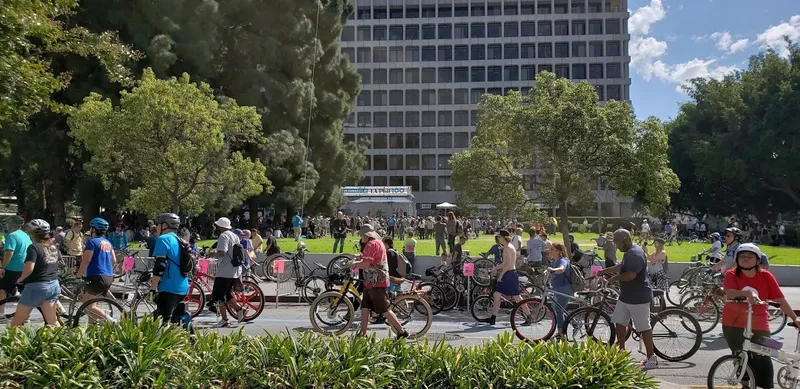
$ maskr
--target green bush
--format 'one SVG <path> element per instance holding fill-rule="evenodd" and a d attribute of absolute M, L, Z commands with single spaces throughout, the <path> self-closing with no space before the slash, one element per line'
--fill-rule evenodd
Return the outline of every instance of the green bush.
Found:
<path fill-rule="evenodd" d="M 562 341 L 533 345 L 516 342 L 509 332 L 480 346 L 456 347 L 443 343 L 408 343 L 386 339 L 324 338 L 311 333 L 296 336 L 272 335 L 253 337 L 238 333 L 223 335 L 213 332 L 204 332 L 192 340 L 183 330 L 171 327 L 163 328 L 150 320 L 136 326 L 130 322 L 82 329 L 15 329 L 0 333 L 0 386 L 7 388 L 183 388 L 398 388 L 657 388 L 657 382 L 633 363 L 629 355 L 599 344 L 573 345 Z"/>

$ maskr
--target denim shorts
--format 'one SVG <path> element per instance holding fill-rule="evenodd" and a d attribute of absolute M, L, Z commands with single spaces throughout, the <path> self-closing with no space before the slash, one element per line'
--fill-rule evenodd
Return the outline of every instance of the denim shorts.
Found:
<path fill-rule="evenodd" d="M 34 308 L 39 307 L 44 302 L 54 302 L 58 301 L 60 294 L 60 285 L 57 279 L 50 281 L 36 282 L 23 285 L 25 286 L 20 297 L 19 304 Z"/>

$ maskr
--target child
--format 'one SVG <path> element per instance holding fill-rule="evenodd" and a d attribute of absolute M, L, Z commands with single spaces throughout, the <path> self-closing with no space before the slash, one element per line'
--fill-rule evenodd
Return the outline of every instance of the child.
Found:
<path fill-rule="evenodd" d="M 403 247 L 403 254 L 413 266 L 415 262 L 416 241 L 414 238 L 414 231 L 409 231 Z"/>

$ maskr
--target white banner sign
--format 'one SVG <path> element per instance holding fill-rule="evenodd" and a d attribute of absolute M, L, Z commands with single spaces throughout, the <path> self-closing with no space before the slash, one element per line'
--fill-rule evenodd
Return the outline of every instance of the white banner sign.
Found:
<path fill-rule="evenodd" d="M 369 187 L 361 186 L 342 187 L 344 197 L 376 196 L 385 197 L 398 197 L 411 195 L 411 190 L 410 186 L 371 186 Z"/>

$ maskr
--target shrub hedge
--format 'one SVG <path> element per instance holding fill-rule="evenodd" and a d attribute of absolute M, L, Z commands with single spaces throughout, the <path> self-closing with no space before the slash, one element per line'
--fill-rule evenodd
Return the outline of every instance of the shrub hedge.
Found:
<path fill-rule="evenodd" d="M 0 333 L 0 385 L 9 388 L 268 388 L 450 388 L 468 389 L 489 388 L 658 388 L 655 379 L 640 370 L 628 354 L 597 344 L 574 345 L 562 342 L 531 345 L 514 341 L 509 333 L 480 346 L 456 347 L 443 343 L 409 343 L 385 339 L 324 338 L 310 333 L 296 336 L 270 335 L 254 337 L 239 333 L 221 335 L 215 332 L 203 332 L 192 339 L 182 329 L 163 328 L 150 320 L 136 326 L 132 322 L 80 329 L 14 329 Z"/>

